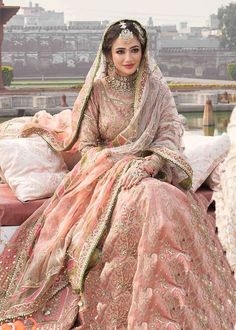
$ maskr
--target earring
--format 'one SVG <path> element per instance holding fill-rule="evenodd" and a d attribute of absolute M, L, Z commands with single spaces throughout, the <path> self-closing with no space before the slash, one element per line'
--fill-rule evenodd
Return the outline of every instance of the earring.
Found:
<path fill-rule="evenodd" d="M 112 61 L 108 61 L 107 64 L 108 71 L 110 74 L 114 72 L 115 70 L 115 66 L 113 62 Z"/>

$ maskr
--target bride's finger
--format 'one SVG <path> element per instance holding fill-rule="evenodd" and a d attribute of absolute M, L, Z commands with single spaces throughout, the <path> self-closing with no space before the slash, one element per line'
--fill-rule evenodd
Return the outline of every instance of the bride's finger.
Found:
<path fill-rule="evenodd" d="M 133 177 L 130 173 L 127 173 L 127 174 L 123 183 L 124 190 L 125 189 L 126 189 Z"/>
<path fill-rule="evenodd" d="M 128 174 L 125 182 L 123 186 L 125 188 L 123 189 L 127 189 L 130 184 L 131 183 L 133 179 L 133 175 L 129 174 L 129 176 Z"/>
<path fill-rule="evenodd" d="M 129 174 L 127 171 L 126 173 L 122 175 L 121 181 L 121 185 L 125 186 L 124 185 L 126 184 Z"/>
<path fill-rule="evenodd" d="M 126 174 L 124 174 L 121 178 L 121 185 L 123 186 L 126 179 Z"/>
<path fill-rule="evenodd" d="M 127 189 L 129 189 L 138 184 L 144 177 L 133 177 L 128 186 L 127 185 Z"/>
<path fill-rule="evenodd" d="M 150 165 L 144 165 L 143 167 L 144 171 L 145 171 L 149 174 L 151 174 L 154 170 L 152 166 Z"/>
<path fill-rule="evenodd" d="M 141 178 L 139 179 L 138 179 L 131 183 L 130 184 L 127 189 L 131 189 L 133 186 L 137 186 L 142 180 L 143 179 L 145 178 Z"/>

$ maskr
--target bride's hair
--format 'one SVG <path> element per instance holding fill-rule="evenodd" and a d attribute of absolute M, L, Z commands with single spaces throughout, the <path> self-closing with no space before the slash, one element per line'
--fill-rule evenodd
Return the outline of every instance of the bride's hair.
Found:
<path fill-rule="evenodd" d="M 104 55 L 107 56 L 110 54 L 113 42 L 119 37 L 122 31 L 127 29 L 128 31 L 132 32 L 134 36 L 138 39 L 141 45 L 142 53 L 143 55 L 145 51 L 147 43 L 147 35 L 146 31 L 139 22 L 132 20 L 128 19 L 124 19 L 115 23 L 110 26 L 105 34 L 103 42 L 102 49 Z"/>

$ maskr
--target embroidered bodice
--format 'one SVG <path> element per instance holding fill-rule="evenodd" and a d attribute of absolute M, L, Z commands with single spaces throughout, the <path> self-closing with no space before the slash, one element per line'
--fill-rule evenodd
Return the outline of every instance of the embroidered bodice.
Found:
<path fill-rule="evenodd" d="M 116 81 L 105 78 L 95 82 L 90 100 L 86 110 L 80 133 L 80 149 L 92 146 L 101 145 L 99 144 L 106 145 L 111 141 L 122 131 L 128 126 L 133 115 L 134 95 L 134 82 L 135 76 L 133 79 L 128 81 L 124 79 L 121 79 L 121 85 Z"/>

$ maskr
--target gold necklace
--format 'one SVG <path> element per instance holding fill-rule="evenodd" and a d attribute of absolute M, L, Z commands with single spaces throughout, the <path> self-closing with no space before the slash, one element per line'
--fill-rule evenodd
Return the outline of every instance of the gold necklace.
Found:
<path fill-rule="evenodd" d="M 135 85 L 137 74 L 135 73 L 129 76 L 120 76 L 117 74 L 116 74 L 112 76 L 109 75 L 105 78 L 107 83 L 112 90 L 121 94 L 129 94 L 133 93 L 135 89 Z"/>

